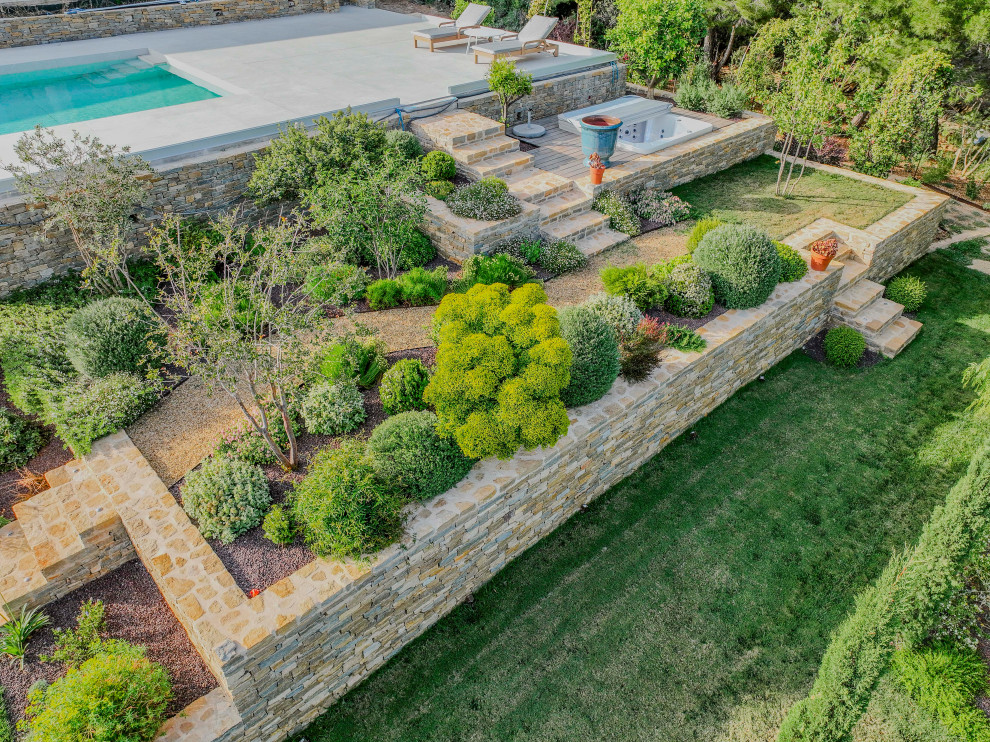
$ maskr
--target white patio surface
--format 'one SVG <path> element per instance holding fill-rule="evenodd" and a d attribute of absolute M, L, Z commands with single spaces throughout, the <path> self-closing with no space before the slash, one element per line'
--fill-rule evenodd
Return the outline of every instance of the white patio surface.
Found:
<path fill-rule="evenodd" d="M 440 19 L 346 6 L 335 12 L 8 49 L 0 49 L 0 74 L 17 70 L 7 65 L 49 66 L 52 60 L 69 60 L 103 55 L 120 57 L 123 52 L 162 55 L 171 66 L 221 92 L 223 97 L 53 127 L 62 137 L 74 131 L 99 136 L 104 142 L 130 146 L 136 153 L 165 148 L 164 154 L 179 154 L 188 142 L 188 152 L 203 148 L 197 140 L 219 137 L 227 140 L 250 137 L 250 130 L 353 106 L 377 110 L 395 107 L 397 101 L 409 105 L 450 95 L 482 92 L 487 89 L 483 79 L 488 65 L 474 63 L 473 55 L 465 54 L 465 45 L 451 46 L 433 53 L 413 46 L 411 30 L 438 23 Z M 538 78 L 610 62 L 615 55 L 562 43 L 559 58 L 540 53 L 518 61 L 519 66 Z M 20 134 L 0 135 L 0 162 L 13 160 L 13 145 Z M 10 175 L 0 168 L 0 181 Z"/>

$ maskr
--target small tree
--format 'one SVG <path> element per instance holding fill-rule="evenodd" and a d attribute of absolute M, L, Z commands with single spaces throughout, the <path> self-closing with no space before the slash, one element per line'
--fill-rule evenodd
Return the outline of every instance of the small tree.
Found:
<path fill-rule="evenodd" d="M 924 158 L 937 146 L 937 131 L 953 72 L 950 58 L 940 51 L 930 50 L 905 59 L 891 78 L 877 108 L 871 116 L 865 128 L 858 132 L 851 149 L 851 154 L 858 170 L 883 177 L 904 160 L 913 164 L 916 173 Z"/>
<path fill-rule="evenodd" d="M 446 296 L 433 317 L 433 333 L 438 338 L 437 369 L 425 391 L 424 402 L 435 406 L 440 434 L 454 439 L 467 457 L 509 459 L 519 447 L 551 446 L 568 430 L 568 416 L 560 395 L 570 382 L 571 349 L 561 335 L 556 310 L 546 304 L 547 298 L 542 288 L 532 283 L 511 292 L 505 284 L 475 285 L 465 293 Z"/>
<path fill-rule="evenodd" d="M 513 61 L 505 59 L 496 59 L 490 66 L 486 79 L 492 92 L 496 94 L 500 102 L 502 111 L 501 120 L 503 124 L 508 124 L 508 112 L 511 106 L 526 96 L 532 94 L 532 82 L 533 78 L 531 74 L 520 72 Z"/>
<path fill-rule="evenodd" d="M 696 59 L 698 46 L 705 34 L 707 26 L 704 9 L 699 0 L 618 0 L 619 13 L 615 27 L 608 32 L 607 36 L 612 48 L 625 62 L 636 78 L 649 86 L 651 93 L 656 86 L 680 75 Z"/>
<path fill-rule="evenodd" d="M 300 226 L 283 218 L 274 226 L 255 230 L 249 247 L 247 230 L 236 226 L 236 215 L 227 215 L 212 223 L 217 239 L 188 245 L 180 219 L 169 215 L 152 235 L 150 250 L 163 276 L 161 297 L 162 314 L 168 316 L 166 352 L 168 360 L 203 380 L 211 390 L 219 388 L 235 400 L 251 427 L 261 436 L 285 471 L 294 469 L 299 462 L 290 399 L 306 369 L 310 368 L 329 327 L 322 308 L 311 300 L 304 287 L 294 288 L 300 262 L 304 260 Z M 287 444 L 285 450 L 274 440 L 274 426 L 282 426 Z M 219 264 L 219 281 L 213 272 Z"/>
<path fill-rule="evenodd" d="M 401 265 L 402 248 L 417 238 L 415 233 L 425 214 L 426 200 L 419 188 L 421 177 L 418 161 L 409 161 L 394 153 L 388 153 L 378 165 L 366 159 L 361 160 L 348 170 L 326 174 L 320 186 L 307 193 L 305 199 L 316 226 L 326 229 L 331 238 L 340 246 L 347 245 L 355 252 L 373 259 L 381 273 L 390 278 L 395 277 Z"/>
<path fill-rule="evenodd" d="M 147 192 L 138 176 L 152 169 L 141 157 L 128 154 L 129 148 L 103 144 L 99 139 L 74 132 L 70 143 L 60 138 L 52 131 L 39 127 L 19 138 L 14 148 L 20 163 L 3 164 L 14 176 L 18 190 L 45 205 L 48 226 L 68 228 L 84 264 L 84 275 L 100 293 L 113 294 L 131 284 L 126 263 L 136 225 L 131 215 L 147 200 Z"/>

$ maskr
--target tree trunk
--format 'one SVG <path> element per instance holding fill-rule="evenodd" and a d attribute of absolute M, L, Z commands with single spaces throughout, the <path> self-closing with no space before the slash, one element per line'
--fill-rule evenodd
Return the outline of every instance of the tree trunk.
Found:
<path fill-rule="evenodd" d="M 792 135 L 789 131 L 785 136 L 780 162 L 780 166 L 776 183 L 775 192 L 776 195 L 780 195 L 780 186 L 783 173 L 786 163 L 786 158 L 792 139 Z"/>
<path fill-rule="evenodd" d="M 710 71 L 713 67 L 716 52 L 715 47 L 715 32 L 714 27 L 709 26 L 703 44 L 703 54 Z"/>
<path fill-rule="evenodd" d="M 795 189 L 797 184 L 803 176 L 812 144 L 813 136 L 809 141 L 805 151 L 798 177 L 791 187 L 791 193 Z"/>
<path fill-rule="evenodd" d="M 720 77 L 720 70 L 728 63 L 732 53 L 737 29 L 742 22 L 742 19 L 738 19 L 732 26 L 729 39 L 724 53 L 720 56 L 713 69 L 712 74 L 713 79 L 717 82 Z"/>
<path fill-rule="evenodd" d="M 789 184 L 790 184 L 797 155 L 796 155 L 791 158 L 790 164 L 786 181 L 784 185 L 782 195 L 786 196 L 788 193 Z M 799 154 L 801 145 L 798 139 L 797 151 Z"/>

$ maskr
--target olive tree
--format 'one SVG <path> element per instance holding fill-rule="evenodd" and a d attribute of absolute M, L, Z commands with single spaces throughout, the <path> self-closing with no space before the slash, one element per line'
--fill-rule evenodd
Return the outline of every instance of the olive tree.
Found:
<path fill-rule="evenodd" d="M 64 228 L 69 231 L 84 265 L 84 276 L 101 293 L 112 294 L 132 285 L 127 269 L 127 260 L 136 228 L 135 212 L 147 201 L 147 190 L 141 180 L 142 175 L 151 171 L 150 165 L 138 156 L 129 154 L 129 148 L 104 144 L 98 138 L 73 132 L 71 142 L 60 138 L 52 131 L 39 126 L 18 138 L 14 148 L 19 162 L 0 164 L 14 175 L 17 189 L 45 207 L 48 228 Z"/>
<path fill-rule="evenodd" d="M 508 124 L 508 113 L 511 106 L 532 92 L 533 75 L 519 71 L 512 60 L 499 59 L 492 62 L 486 77 L 490 90 L 495 93 L 500 102 L 502 113 L 501 120 L 502 124 Z"/>
<path fill-rule="evenodd" d="M 250 231 L 237 225 L 236 215 L 230 214 L 212 222 L 213 239 L 186 240 L 186 230 L 178 218 L 168 215 L 151 236 L 149 250 L 163 276 L 159 305 L 148 303 L 167 322 L 166 359 L 205 382 L 209 390 L 221 390 L 234 400 L 255 432 L 261 436 L 285 471 L 298 465 L 298 447 L 294 432 L 291 398 L 313 360 L 330 328 L 322 307 L 298 284 L 299 267 L 307 258 L 300 222 L 282 218 L 274 225 Z M 282 427 L 287 444 L 284 449 L 275 440 L 276 425 Z"/>

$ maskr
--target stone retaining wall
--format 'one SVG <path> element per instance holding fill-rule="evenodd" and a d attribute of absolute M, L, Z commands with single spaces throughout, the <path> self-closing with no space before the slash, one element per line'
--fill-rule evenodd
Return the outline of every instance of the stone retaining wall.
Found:
<path fill-rule="evenodd" d="M 492 245 L 511 239 L 529 239 L 538 237 L 540 230 L 540 211 L 538 207 L 526 202 L 519 202 L 522 209 L 519 215 L 505 220 L 492 222 L 464 218 L 454 215 L 444 202 L 427 196 L 428 205 L 423 229 L 431 238 L 442 256 L 460 263 L 478 253 L 490 251 Z"/>
<path fill-rule="evenodd" d="M 0 48 L 34 45 L 115 36 L 196 26 L 216 25 L 318 12 L 331 12 L 339 9 L 340 0 L 201 0 L 177 5 L 115 9 L 81 13 L 28 16 L 13 16 L 0 19 Z"/>
<path fill-rule="evenodd" d="M 531 112 L 533 120 L 557 115 L 564 112 L 612 100 L 626 94 L 626 66 L 619 64 L 606 66 L 589 71 L 583 71 L 533 83 L 533 93 L 512 106 L 510 113 L 510 125 L 527 119 L 527 112 Z M 461 99 L 457 107 L 498 121 L 501 120 L 501 106 L 496 95 L 490 92 Z"/>

